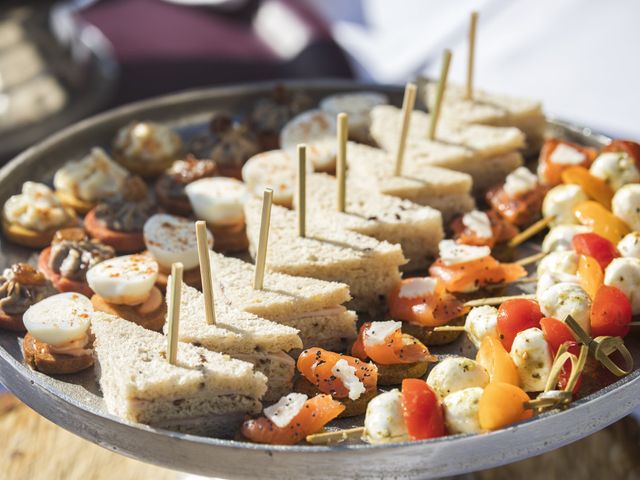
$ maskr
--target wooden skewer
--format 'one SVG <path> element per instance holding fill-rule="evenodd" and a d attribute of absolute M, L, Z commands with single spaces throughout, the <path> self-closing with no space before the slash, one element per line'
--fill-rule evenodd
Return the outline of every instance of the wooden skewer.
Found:
<path fill-rule="evenodd" d="M 462 332 L 466 331 L 465 326 L 443 325 L 445 326 L 434 327 L 433 331 L 436 332 Z"/>
<path fill-rule="evenodd" d="M 179 262 L 172 264 L 171 273 L 171 278 L 169 284 L 170 297 L 168 317 L 168 359 L 169 363 L 175 365 L 176 363 L 179 332 L 179 324 L 183 270 L 183 264 Z"/>
<path fill-rule="evenodd" d="M 534 299 L 536 298 L 535 294 L 521 294 L 523 295 L 518 295 L 497 297 L 493 297 L 476 299 L 465 302 L 464 305 L 468 307 L 474 307 L 486 305 L 499 305 L 508 300 L 513 299 Z"/>
<path fill-rule="evenodd" d="M 530 238 L 534 236 L 540 232 L 550 224 L 552 223 L 555 218 L 554 216 L 548 216 L 550 217 L 545 217 L 537 221 L 515 236 L 507 243 L 509 247 L 513 248 L 521 244 Z"/>
<path fill-rule="evenodd" d="M 346 207 L 346 180 L 347 158 L 348 121 L 348 115 L 345 113 L 339 113 L 337 117 L 337 139 L 338 145 L 336 161 L 337 191 L 337 210 L 340 212 L 344 212 Z"/>
<path fill-rule="evenodd" d="M 449 68 L 452 54 L 450 50 L 445 49 L 443 56 L 443 62 L 440 76 L 437 88 L 437 92 L 433 112 L 431 112 L 430 122 L 428 134 L 428 138 L 431 140 L 435 139 L 436 130 L 438 121 L 440 115 L 441 107 L 446 87 Z"/>
<path fill-rule="evenodd" d="M 488 290 L 503 288 L 510 285 L 514 285 L 527 284 L 536 283 L 539 279 L 535 276 L 531 277 L 525 277 L 512 282 L 506 283 L 501 283 L 493 284 L 483 287 Z"/>
<path fill-rule="evenodd" d="M 514 262 L 515 263 L 521 266 L 525 266 L 534 263 L 538 262 L 538 261 L 547 256 L 548 252 L 538 252 L 538 253 L 525 257 Z"/>
<path fill-rule="evenodd" d="M 475 52 L 476 36 L 478 13 L 477 11 L 472 11 L 470 18 L 469 33 L 468 58 L 467 65 L 467 72 L 466 93 L 465 98 L 469 100 L 473 99 L 473 78 L 474 68 Z"/>
<path fill-rule="evenodd" d="M 629 325 L 631 327 L 636 327 L 640 326 L 640 321 L 633 321 L 635 322 L 630 322 Z"/>
<path fill-rule="evenodd" d="M 396 154 L 396 160 L 394 174 L 396 176 L 402 175 L 403 165 L 407 139 L 408 135 L 411 118 L 411 114 L 414 109 L 417 91 L 417 86 L 413 83 L 407 83 L 404 94 L 402 109 L 402 122 L 398 147 Z"/>
<path fill-rule="evenodd" d="M 196 221 L 196 234 L 200 269 L 202 288 L 205 305 L 205 315 L 207 323 L 211 325 L 216 324 L 211 268 L 207 230 L 205 221 Z"/>
<path fill-rule="evenodd" d="M 253 287 L 257 290 L 262 290 L 264 285 L 264 279 L 266 260 L 271 212 L 273 192 L 272 188 L 266 188 L 263 195 L 263 200 L 261 220 L 259 239 L 256 258 L 254 282 Z"/>
<path fill-rule="evenodd" d="M 301 238 L 306 236 L 306 144 L 299 144 L 297 149 L 298 151 L 298 200 L 297 204 L 298 208 L 298 233 Z"/>
<path fill-rule="evenodd" d="M 356 427 L 353 428 L 330 432 L 325 432 L 309 435 L 306 437 L 306 441 L 311 444 L 324 444 L 335 443 L 347 440 L 348 439 L 359 439 L 364 435 L 365 431 L 364 427 Z"/>

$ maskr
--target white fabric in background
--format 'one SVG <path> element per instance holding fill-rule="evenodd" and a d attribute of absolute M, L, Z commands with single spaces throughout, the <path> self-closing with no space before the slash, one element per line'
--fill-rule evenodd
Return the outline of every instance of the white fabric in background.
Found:
<path fill-rule="evenodd" d="M 465 78 L 469 13 L 473 8 L 480 12 L 477 36 L 475 85 L 491 91 L 542 99 L 547 113 L 599 129 L 614 135 L 640 139 L 640 2 L 636 0 L 536 0 L 307 0 L 328 19 L 337 42 L 349 53 L 361 79 L 384 83 L 403 83 L 421 71 L 432 77 L 438 76 L 443 48 L 451 48 L 454 53 L 449 80 L 460 84 Z"/>

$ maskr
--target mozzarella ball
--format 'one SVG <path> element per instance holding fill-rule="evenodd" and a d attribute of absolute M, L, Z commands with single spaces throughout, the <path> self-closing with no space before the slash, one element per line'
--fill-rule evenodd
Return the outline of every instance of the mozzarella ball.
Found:
<path fill-rule="evenodd" d="M 572 250 L 563 250 L 551 252 L 547 255 L 538 263 L 537 274 L 539 277 L 545 273 L 560 273 L 568 275 L 575 275 L 577 271 L 578 267 L 579 256 Z"/>
<path fill-rule="evenodd" d="M 552 317 L 564 321 L 566 317 L 570 315 L 588 334 L 590 331 L 590 316 L 591 300 L 587 293 L 577 284 L 562 282 L 551 287 L 541 293 L 538 299 L 542 313 L 547 317 Z"/>
<path fill-rule="evenodd" d="M 591 228 L 581 225 L 560 225 L 553 227 L 545 237 L 542 244 L 542 252 L 551 252 L 557 250 L 572 250 L 572 240 L 575 235 L 581 233 L 587 233 L 591 231 Z"/>
<path fill-rule="evenodd" d="M 536 298 L 540 298 L 540 297 L 545 291 L 558 284 L 562 283 L 579 284 L 579 278 L 575 275 L 571 275 L 563 273 L 553 272 L 546 272 L 538 276 L 536 287 Z"/>
<path fill-rule="evenodd" d="M 606 152 L 599 155 L 594 161 L 590 168 L 590 173 L 595 176 L 603 180 L 611 186 L 613 190 L 617 190 L 629 183 L 640 182 L 640 172 L 636 167 L 634 159 L 624 152 Z"/>
<path fill-rule="evenodd" d="M 489 375 L 485 368 L 475 361 L 465 357 L 447 357 L 434 366 L 427 377 L 427 383 L 438 395 L 442 399 L 450 394 L 463 389 L 474 387 L 479 387 L 483 388 L 489 383 Z"/>
<path fill-rule="evenodd" d="M 544 390 L 552 365 L 552 356 L 547 342 L 541 329 L 537 328 L 530 328 L 518 333 L 513 342 L 510 354 L 518 370 L 523 390 L 527 392 L 536 392 Z"/>
<path fill-rule="evenodd" d="M 498 337 L 497 326 L 497 315 L 498 311 L 495 307 L 489 306 L 480 306 L 472 309 L 468 314 L 465 321 L 465 330 L 467 333 L 468 337 L 477 348 L 479 348 L 483 338 L 486 336 L 493 336 Z"/>
<path fill-rule="evenodd" d="M 640 231 L 640 184 L 629 184 L 619 189 L 615 194 L 612 200 L 612 213 L 625 222 L 629 226 L 632 231 Z"/>
<path fill-rule="evenodd" d="M 620 254 L 624 257 L 631 257 L 640 258 L 640 232 L 633 232 L 628 234 L 618 243 L 617 248 Z"/>
<path fill-rule="evenodd" d="M 632 257 L 623 257 L 621 258 L 616 258 L 606 267 L 604 282 L 607 285 L 613 286 L 621 290 L 627 297 L 631 304 L 634 315 L 640 314 L 640 259 Z"/>
<path fill-rule="evenodd" d="M 544 199 L 542 207 L 542 213 L 545 218 L 551 217 L 555 217 L 550 225 L 569 224 L 576 224 L 578 223 L 573 212 L 575 206 L 589 199 L 589 198 L 580 186 L 572 184 L 563 184 L 555 187 L 548 191 Z"/>
<path fill-rule="evenodd" d="M 407 429 L 404 421 L 401 394 L 397 388 L 381 394 L 372 399 L 368 404 L 364 423 L 365 431 L 364 437 L 367 442 L 374 444 L 380 444 L 405 441 L 409 440 Z"/>
<path fill-rule="evenodd" d="M 450 434 L 463 433 L 478 433 L 482 431 L 479 421 L 479 402 L 483 392 L 483 388 L 479 387 L 470 387 L 447 395 L 443 401 L 443 405 L 447 430 Z"/>

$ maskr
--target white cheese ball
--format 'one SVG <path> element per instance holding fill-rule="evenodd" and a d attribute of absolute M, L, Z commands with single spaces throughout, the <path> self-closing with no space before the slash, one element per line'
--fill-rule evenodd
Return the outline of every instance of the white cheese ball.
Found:
<path fill-rule="evenodd" d="M 539 275 L 536 287 L 536 298 L 540 298 L 540 297 L 545 291 L 558 284 L 563 283 L 579 284 L 579 280 L 577 276 L 561 273 L 544 272 L 546 273 Z"/>
<path fill-rule="evenodd" d="M 406 426 L 404 422 L 401 394 L 397 388 L 381 394 L 372 399 L 368 404 L 364 424 L 365 432 L 364 437 L 366 441 L 372 444 L 379 444 L 408 441 L 409 438 Z"/>
<path fill-rule="evenodd" d="M 557 251 L 551 252 L 540 261 L 537 268 L 537 275 L 540 276 L 546 273 L 560 273 L 570 275 L 575 275 L 578 268 L 579 256 L 572 250 Z"/>
<path fill-rule="evenodd" d="M 589 198 L 580 186 L 572 184 L 563 184 L 555 187 L 548 191 L 544 199 L 542 206 L 542 213 L 545 218 L 554 217 L 551 225 L 568 224 L 578 224 L 577 220 L 574 214 L 574 209 L 578 204 L 588 200 Z"/>
<path fill-rule="evenodd" d="M 527 392 L 534 392 L 543 391 L 550 373 L 552 364 L 552 358 L 548 343 L 545 338 L 541 329 L 537 328 L 530 328 L 518 333 L 513 342 L 510 354 L 518 370 L 523 390 Z"/>
<path fill-rule="evenodd" d="M 640 182 L 640 172 L 636 167 L 634 159 L 624 152 L 606 152 L 599 155 L 594 161 L 590 168 L 590 173 L 595 176 L 603 180 L 611 186 L 613 190 L 617 190 L 629 183 Z"/>
<path fill-rule="evenodd" d="M 624 257 L 631 257 L 640 258 L 640 232 L 633 232 L 628 234 L 618 243 L 617 248 L 620 254 Z"/>
<path fill-rule="evenodd" d="M 591 228 L 581 225 L 559 225 L 554 227 L 553 227 L 545 237 L 542 244 L 542 251 L 547 253 L 558 250 L 572 250 L 572 240 L 574 236 L 578 234 L 591 232 Z"/>
<path fill-rule="evenodd" d="M 640 230 L 640 184 L 630 184 L 622 187 L 616 192 L 612 200 L 612 210 L 613 214 L 625 222 L 631 230 L 636 231 Z"/>
<path fill-rule="evenodd" d="M 463 433 L 478 433 L 482 431 L 479 420 L 479 402 L 483 392 L 483 388 L 479 387 L 473 387 L 458 391 L 446 396 L 443 401 L 443 405 L 447 430 L 450 434 Z"/>
<path fill-rule="evenodd" d="M 640 314 L 640 259 L 632 257 L 623 257 L 614 259 L 607 267 L 605 271 L 604 284 L 613 286 L 621 290 L 627 297 L 631 303 L 632 309 L 634 315 Z"/>
<path fill-rule="evenodd" d="M 547 289 L 538 296 L 538 300 L 542 313 L 547 317 L 552 317 L 564 321 L 566 317 L 570 315 L 588 334 L 590 331 L 590 316 L 591 300 L 588 294 L 577 284 L 562 282 Z"/>
<path fill-rule="evenodd" d="M 427 383 L 438 395 L 442 399 L 448 395 L 457 391 L 473 387 L 479 387 L 483 388 L 489 383 L 489 375 L 485 368 L 475 361 L 469 358 L 455 356 L 457 357 L 447 357 L 435 365 L 430 372 L 427 378 Z"/>
<path fill-rule="evenodd" d="M 498 309 L 492 306 L 480 306 L 471 309 L 466 318 L 465 323 L 465 330 L 467 333 L 468 337 L 477 348 L 479 348 L 483 338 L 487 336 L 493 336 L 498 337 L 497 326 L 497 319 Z"/>

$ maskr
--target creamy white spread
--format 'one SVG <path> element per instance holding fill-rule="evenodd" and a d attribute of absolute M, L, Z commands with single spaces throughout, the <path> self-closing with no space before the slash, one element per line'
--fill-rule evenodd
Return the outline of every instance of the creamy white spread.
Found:
<path fill-rule="evenodd" d="M 489 256 L 491 252 L 490 248 L 486 246 L 471 246 L 459 244 L 452 240 L 444 240 L 439 243 L 439 253 L 441 261 L 447 266 L 463 263 L 483 258 Z"/>
<path fill-rule="evenodd" d="M 264 416 L 279 428 L 283 428 L 290 424 L 293 419 L 299 414 L 308 398 L 307 395 L 299 393 L 291 393 L 285 396 L 284 396 L 276 403 L 264 409 Z"/>
<path fill-rule="evenodd" d="M 44 231 L 63 226 L 69 224 L 70 216 L 64 208 L 60 201 L 49 187 L 41 183 L 27 181 L 23 184 L 22 193 L 10 197 L 4 205 L 4 213 L 5 217 L 10 223 L 14 223 L 31 230 Z"/>
<path fill-rule="evenodd" d="M 343 384 L 348 391 L 348 397 L 352 400 L 357 400 L 366 390 L 362 381 L 357 377 L 355 367 L 351 366 L 345 359 L 339 359 L 332 369 L 331 373 L 337 377 Z"/>
<path fill-rule="evenodd" d="M 561 165 L 578 165 L 582 163 L 587 159 L 584 153 L 566 144 L 560 143 L 556 147 L 551 154 L 549 158 L 553 163 Z"/>
<path fill-rule="evenodd" d="M 510 197 L 515 198 L 536 188 L 538 180 L 535 174 L 534 174 L 525 167 L 519 167 L 506 177 L 504 185 L 504 190 Z"/>
<path fill-rule="evenodd" d="M 486 213 L 476 210 L 474 210 L 463 215 L 462 220 L 463 225 L 475 235 L 479 238 L 491 238 L 493 234 L 489 217 Z"/>
<path fill-rule="evenodd" d="M 135 157 L 143 161 L 152 162 L 159 158 L 165 158 L 175 156 L 180 147 L 180 139 L 178 135 L 168 127 L 164 125 L 152 122 L 141 122 L 127 126 L 120 130 L 115 142 L 115 148 L 121 149 L 123 154 L 127 157 Z"/>
<path fill-rule="evenodd" d="M 437 286 L 437 279 L 430 277 L 423 277 L 421 278 L 415 278 L 401 286 L 398 296 L 401 298 L 417 298 L 432 294 L 435 290 Z"/>

